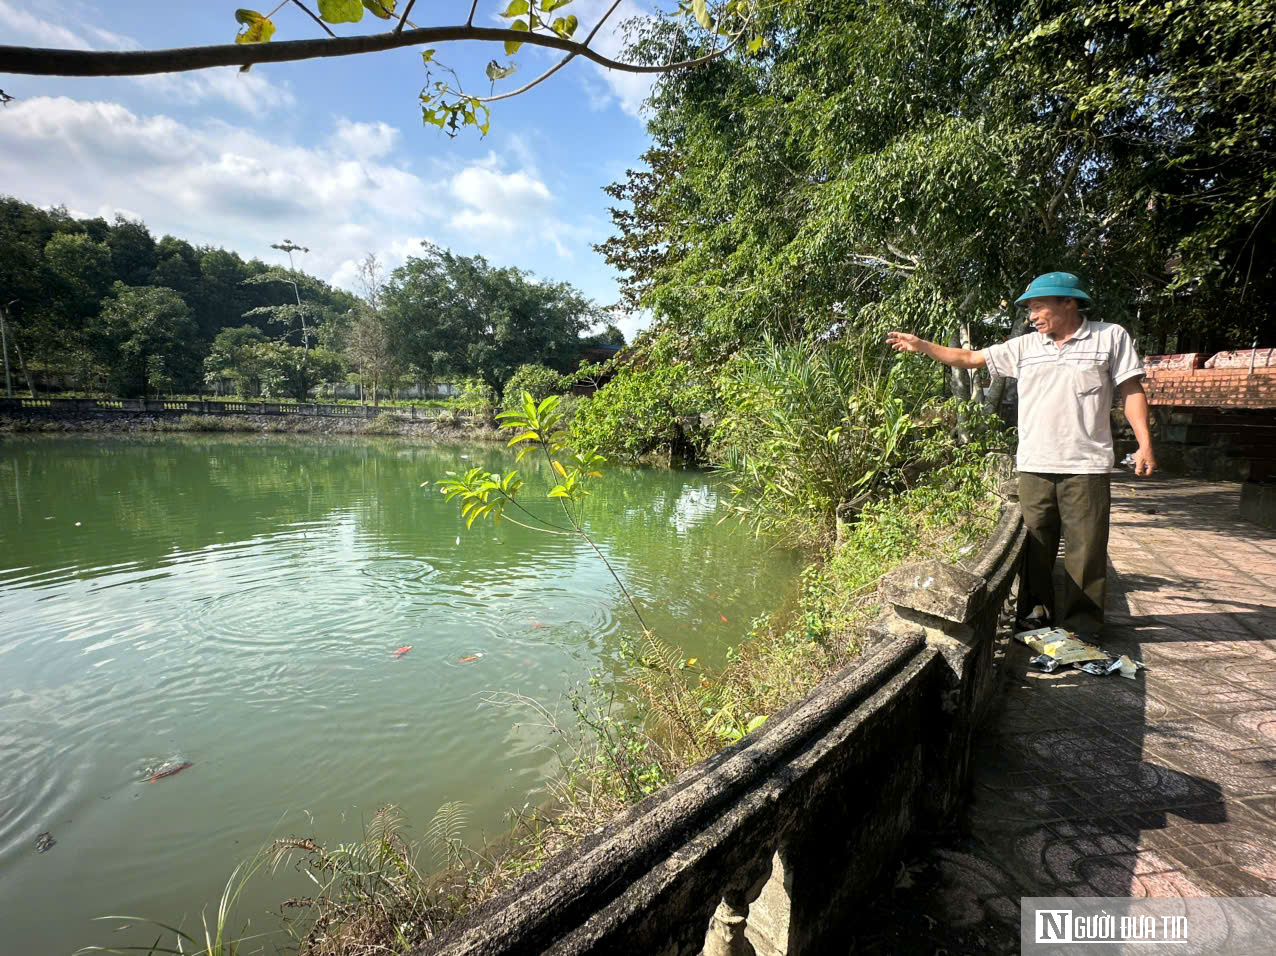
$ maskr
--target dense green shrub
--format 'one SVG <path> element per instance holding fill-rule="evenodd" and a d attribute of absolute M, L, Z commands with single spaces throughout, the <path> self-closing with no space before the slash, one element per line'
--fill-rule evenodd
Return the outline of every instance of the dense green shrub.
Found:
<path fill-rule="evenodd" d="M 363 434 L 376 435 L 394 435 L 399 433 L 400 423 L 396 416 L 388 412 L 382 412 L 367 423 L 363 430 Z"/>
<path fill-rule="evenodd" d="M 455 407 L 471 414 L 472 420 L 487 423 L 493 422 L 497 408 L 495 391 L 480 379 L 467 379 L 462 382 L 462 394 L 455 399 L 456 403 Z"/>
<path fill-rule="evenodd" d="M 916 480 L 920 474 L 946 461 L 957 449 L 957 406 L 929 397 L 934 394 L 903 382 L 897 371 L 906 367 L 885 358 L 876 343 L 864 339 L 805 345 L 779 345 L 771 340 L 730 362 L 719 384 L 726 409 L 714 433 L 713 455 L 734 496 L 728 506 L 758 533 L 781 534 L 797 540 L 821 540 L 832 535 L 837 507 L 846 502 L 855 512 Z M 1004 445 L 997 429 L 982 424 L 989 419 L 963 405 L 961 415 L 963 442 L 978 434 L 987 440 L 979 452 Z"/>
<path fill-rule="evenodd" d="M 519 366 L 506 385 L 503 393 L 502 408 L 506 410 L 521 408 L 523 392 L 529 393 L 537 403 L 550 395 L 567 393 L 570 389 L 575 376 L 560 373 L 544 365 L 530 363 Z"/>
<path fill-rule="evenodd" d="M 711 432 L 707 421 L 717 409 L 716 392 L 708 376 L 684 364 L 658 365 L 623 367 L 610 382 L 581 404 L 571 425 L 572 443 L 579 448 L 596 447 L 610 459 L 635 461 L 650 453 L 670 451 L 689 460 L 702 458 Z"/>

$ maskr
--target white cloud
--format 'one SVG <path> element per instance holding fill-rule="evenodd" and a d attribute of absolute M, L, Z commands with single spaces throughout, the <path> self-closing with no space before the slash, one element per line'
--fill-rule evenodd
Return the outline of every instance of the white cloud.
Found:
<path fill-rule="evenodd" d="M 222 100 L 249 113 L 261 113 L 294 106 L 297 100 L 288 85 L 277 85 L 260 73 L 241 73 L 236 67 L 224 67 L 183 74 L 158 74 L 130 78 L 137 84 L 168 101 L 183 104 L 193 104 L 208 100 Z"/>
<path fill-rule="evenodd" d="M 295 105 L 295 97 L 287 85 L 279 86 L 260 73 L 241 73 L 234 66 L 188 73 L 147 75 L 127 78 L 133 83 L 155 95 L 176 103 L 191 104 L 209 100 L 222 100 L 245 111 L 258 113 Z M 95 49 L 132 50 L 142 48 L 136 40 L 89 24 L 80 24 L 82 29 L 93 36 L 93 42 L 68 27 L 42 19 L 4 0 L 0 0 L 0 27 L 4 28 L 8 41 L 46 47 L 85 50 Z"/>
<path fill-rule="evenodd" d="M 332 138 L 334 150 L 361 159 L 370 159 L 386 155 L 393 149 L 399 137 L 399 130 L 383 122 L 370 123 L 354 122 L 340 117 L 337 122 L 337 128 Z"/>
<path fill-rule="evenodd" d="M 376 256 L 386 277 L 406 261 L 409 256 L 420 256 L 423 242 L 434 242 L 429 237 L 419 236 L 403 236 L 378 246 L 365 243 L 365 247 Z M 358 276 L 359 265 L 367 253 L 356 258 L 351 258 L 344 261 L 335 269 L 329 281 L 333 284 L 357 292 L 361 292 Z"/>
<path fill-rule="evenodd" d="M 315 250 L 297 264 L 325 276 L 342 263 L 380 245 L 385 234 L 418 235 L 421 220 L 432 215 L 431 186 L 415 175 L 374 159 L 361 160 L 342 150 L 274 142 L 248 130 L 219 122 L 196 128 L 165 116 L 140 116 L 115 103 L 78 101 L 65 98 L 32 98 L 8 106 L 0 126 L 0 178 L 12 194 L 40 204 L 62 204 L 81 209 L 103 209 L 103 197 L 109 197 L 111 206 L 143 218 L 156 234 L 167 231 L 192 241 L 235 247 L 244 254 L 270 256 L 269 245 L 287 234 Z M 339 125 L 336 141 L 345 143 L 340 134 L 358 124 Z M 392 139 L 392 129 L 380 138 Z"/>
<path fill-rule="evenodd" d="M 528 167 L 506 172 L 501 159 L 494 153 L 462 170 L 452 177 L 450 185 L 452 195 L 459 205 L 448 221 L 451 228 L 466 237 L 472 246 L 499 259 L 507 258 L 511 240 L 517 240 L 521 246 L 543 242 L 553 249 L 559 258 L 570 260 L 575 258 L 570 244 L 598 241 L 597 226 L 585 220 L 575 223 L 566 222 L 554 214 L 558 201 L 546 184 L 540 179 L 526 143 L 522 142 L 512 151 L 529 158 Z"/>
<path fill-rule="evenodd" d="M 648 98 L 658 75 L 633 73 L 605 68 L 591 63 L 591 71 L 605 82 L 610 98 L 601 92 L 596 84 L 581 78 L 591 109 L 599 109 L 613 99 L 626 114 L 639 119 L 643 102 Z M 635 0 L 622 0 L 620 5 L 607 21 L 590 45 L 600 53 L 614 60 L 625 62 L 624 51 L 627 45 L 623 23 L 635 17 L 653 17 L 654 9 Z M 612 0 L 578 0 L 573 9 L 579 17 L 586 36 L 611 5 Z"/>
<path fill-rule="evenodd" d="M 111 217 L 118 211 L 144 220 L 156 235 L 168 232 L 198 244 L 221 245 L 271 261 L 281 261 L 269 246 L 287 236 L 312 250 L 296 260 L 299 268 L 352 288 L 358 260 L 375 251 L 389 270 L 418 252 L 422 236 L 432 234 L 467 255 L 478 250 L 497 264 L 516 263 L 535 270 L 529 261 L 542 252 L 572 259 L 574 247 L 596 239 L 597 224 L 566 222 L 551 189 L 534 174 L 535 166 L 507 169 L 495 154 L 460 168 L 440 160 L 429 180 L 394 164 L 389 152 L 401 133 L 391 126 L 338 119 L 325 143 L 311 147 L 273 140 L 251 130 L 219 121 L 194 126 L 165 115 L 139 115 L 117 103 L 42 97 L 17 101 L 0 113 L 0 180 L 11 194 L 40 205 L 62 205 Z"/>
<path fill-rule="evenodd" d="M 483 163 L 468 167 L 454 176 L 451 182 L 451 191 L 462 207 L 453 215 L 451 225 L 459 231 L 474 233 L 494 232 L 511 235 L 546 216 L 553 203 L 553 196 L 543 182 L 522 171 L 502 173 L 490 158 Z"/>
<path fill-rule="evenodd" d="M 0 0 L 0 26 L 4 27 L 12 41 L 17 40 L 48 48 L 92 49 L 90 44 L 74 32 L 60 25 L 43 20 L 24 10 L 19 9 L 5 0 Z"/>

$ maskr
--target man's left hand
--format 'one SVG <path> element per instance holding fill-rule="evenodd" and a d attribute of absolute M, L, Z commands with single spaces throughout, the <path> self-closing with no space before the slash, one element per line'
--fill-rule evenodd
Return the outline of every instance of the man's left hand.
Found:
<path fill-rule="evenodd" d="M 1135 476 L 1149 476 L 1155 471 L 1156 465 L 1155 459 L 1151 448 L 1140 447 L 1134 454 L 1133 468 Z"/>

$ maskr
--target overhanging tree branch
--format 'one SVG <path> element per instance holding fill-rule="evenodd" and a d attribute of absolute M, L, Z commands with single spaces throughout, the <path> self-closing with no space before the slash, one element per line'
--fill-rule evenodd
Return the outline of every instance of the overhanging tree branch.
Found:
<path fill-rule="evenodd" d="M 522 87 L 505 93 L 484 97 L 475 97 L 479 102 L 490 103 L 512 98 L 526 92 L 547 79 L 574 59 L 577 54 L 572 52 L 540 75 Z M 728 52 L 736 45 L 743 34 L 737 34 L 724 48 L 699 59 L 662 68 L 670 70 L 685 66 L 693 66 L 707 62 Z"/>
<path fill-rule="evenodd" d="M 514 97 L 529 90 L 550 77 L 560 69 L 568 64 L 577 54 L 570 53 L 553 66 L 530 82 L 516 90 L 493 96 L 479 98 L 481 102 L 493 102 Z M 594 36 L 623 0 L 616 0 L 594 27 L 583 42 L 583 46 L 588 46 Z M 470 17 L 466 24 L 472 22 L 474 7 L 472 7 Z M 476 8 L 478 0 L 474 0 Z"/>
<path fill-rule="evenodd" d="M 553 35 L 499 28 L 453 25 L 356 36 L 247 44 L 229 44 L 147 51 L 91 51 L 10 46 L 0 46 L 0 73 L 55 76 L 130 76 L 191 71 L 226 66 L 244 66 L 381 52 L 399 48 L 452 41 L 511 42 L 546 47 L 581 56 L 604 67 L 631 73 L 660 73 L 705 64 L 725 54 L 733 44 L 698 58 L 667 64 L 649 65 L 616 61 L 578 42 Z"/>

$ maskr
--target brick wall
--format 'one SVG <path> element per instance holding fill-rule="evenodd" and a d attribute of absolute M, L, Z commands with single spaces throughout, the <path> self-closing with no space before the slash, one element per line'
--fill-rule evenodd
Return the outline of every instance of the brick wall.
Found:
<path fill-rule="evenodd" d="M 1242 408 L 1276 408 L 1276 368 L 1256 368 L 1252 373 L 1246 368 L 1220 368 L 1185 370 L 1153 368 L 1143 382 L 1151 405 L 1187 407 Z"/>

